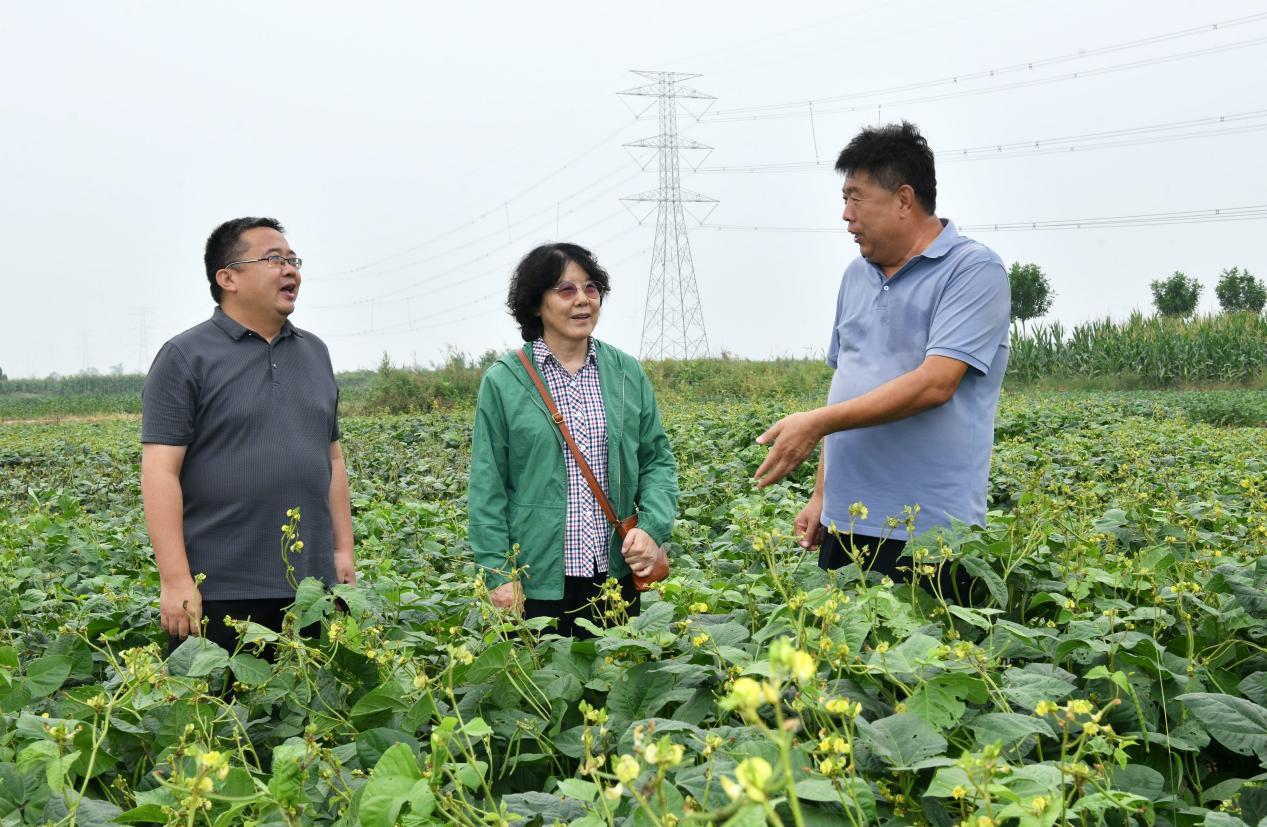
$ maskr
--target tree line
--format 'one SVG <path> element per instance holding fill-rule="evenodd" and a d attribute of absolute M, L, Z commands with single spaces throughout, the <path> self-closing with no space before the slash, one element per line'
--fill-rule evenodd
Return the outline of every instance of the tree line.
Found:
<path fill-rule="evenodd" d="M 1012 322 L 1020 321 L 1023 332 L 1029 320 L 1040 318 L 1047 313 L 1056 295 L 1047 276 L 1037 264 L 1015 262 L 1009 270 L 1012 301 Z M 1222 271 L 1214 290 L 1223 313 L 1261 313 L 1267 302 L 1267 285 L 1247 269 L 1233 267 Z M 1153 305 L 1160 316 L 1186 318 L 1193 315 L 1204 286 L 1195 278 L 1177 270 L 1169 278 L 1150 281 Z"/>

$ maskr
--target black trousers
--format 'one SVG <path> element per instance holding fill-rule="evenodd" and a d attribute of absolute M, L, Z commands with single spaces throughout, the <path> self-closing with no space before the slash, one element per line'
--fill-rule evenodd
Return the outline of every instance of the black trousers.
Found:
<path fill-rule="evenodd" d="M 249 620 L 275 631 L 281 631 L 286 608 L 294 602 L 293 598 L 270 598 L 266 599 L 225 600 L 207 600 L 202 603 L 202 613 L 205 621 L 202 635 L 206 639 L 217 644 L 232 654 L 238 644 L 237 632 L 223 622 L 226 614 L 237 621 Z M 300 631 L 306 637 L 316 637 L 320 632 L 320 624 L 313 624 Z M 168 637 L 168 656 L 172 653 L 186 638 Z M 262 656 L 271 663 L 275 658 L 272 645 L 266 646 Z"/>
<path fill-rule="evenodd" d="M 556 600 L 524 599 L 524 618 L 549 617 L 558 618 L 557 632 L 561 635 L 582 639 L 593 638 L 592 633 L 574 622 L 579 618 L 584 618 L 602 629 L 614 624 L 603 615 L 609 608 L 607 601 L 598 599 L 602 585 L 609 578 L 605 572 L 588 577 L 565 577 L 563 599 Z M 634 588 L 631 575 L 627 575 L 619 581 L 622 599 L 629 605 L 625 612 L 631 617 L 640 613 L 640 593 Z"/>
<path fill-rule="evenodd" d="M 889 538 L 885 539 L 864 535 L 834 534 L 824 529 L 823 540 L 819 550 L 819 566 L 825 570 L 839 569 L 852 562 L 848 552 L 850 545 L 864 554 L 861 561 L 864 568 L 890 578 L 895 582 L 912 582 L 911 572 L 914 562 L 908 558 L 900 558 L 907 541 Z M 948 601 L 966 603 L 975 580 L 961 567 L 942 566 L 937 576 L 937 590 Z M 920 581 L 928 585 L 927 577 Z"/>

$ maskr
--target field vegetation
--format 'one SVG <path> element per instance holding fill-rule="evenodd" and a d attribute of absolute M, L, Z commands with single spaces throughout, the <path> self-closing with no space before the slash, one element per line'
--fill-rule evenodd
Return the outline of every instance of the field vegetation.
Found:
<path fill-rule="evenodd" d="M 1262 389 L 1267 383 L 1267 318 L 1252 311 L 1186 319 L 1134 314 L 1124 321 L 1101 320 L 1066 328 L 1058 323 L 1036 323 L 1013 331 L 1006 384 L 1010 389 L 1157 390 Z M 482 371 L 500 355 L 491 351 L 475 358 L 453 353 L 442 364 L 427 368 L 395 366 L 385 357 L 377 369 L 338 374 L 344 414 L 416 413 L 473 406 Z M 647 363 L 648 372 L 659 394 L 688 400 L 791 395 L 812 399 L 824 397 L 831 373 L 820 357 L 755 361 L 732 358 Z M 140 413 L 142 376 L 126 375 L 0 380 L 0 421 L 60 418 Z"/>
<path fill-rule="evenodd" d="M 979 583 L 965 601 L 877 580 L 855 566 L 828 577 L 786 535 L 811 481 L 805 472 L 765 493 L 748 480 L 764 452 L 752 440 L 781 412 L 806 400 L 794 376 L 789 393 L 689 396 L 671 388 L 728 380 L 683 364 L 656 374 L 681 472 L 682 506 L 672 542 L 673 577 L 645 598 L 642 615 L 580 643 L 495 612 L 483 599 L 464 535 L 469 406 L 345 419 L 361 582 L 355 589 L 301 583 L 288 629 L 279 635 L 246 623 L 235 653 L 190 641 L 164 663 L 157 617 L 157 583 L 140 508 L 136 419 L 0 425 L 0 824 L 375 825 L 407 824 L 748 825 L 1257 825 L 1267 814 L 1267 652 L 1267 460 L 1263 454 L 1264 407 L 1255 392 L 1155 395 L 1006 393 L 998 424 L 988 524 L 915 544 L 910 564 L 925 583 L 939 566 L 965 566 Z M 294 634 L 312 621 L 322 626 L 319 640 Z M 277 647 L 275 666 L 258 657 L 264 643 Z"/>

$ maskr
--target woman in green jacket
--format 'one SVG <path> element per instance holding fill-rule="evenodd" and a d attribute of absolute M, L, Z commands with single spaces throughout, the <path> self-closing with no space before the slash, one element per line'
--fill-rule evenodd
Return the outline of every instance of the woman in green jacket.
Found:
<path fill-rule="evenodd" d="M 609 577 L 618 580 L 630 615 L 638 612 L 639 600 L 629 571 L 644 575 L 671 534 L 678 494 L 675 464 L 648 379 L 636 359 L 592 337 L 611 281 L 589 251 L 574 244 L 556 243 L 535 248 L 519 263 L 511 280 L 507 304 L 526 344 L 522 348 L 551 394 L 580 449 L 620 519 L 637 512 L 638 524 L 622 541 L 606 519 L 518 355 L 512 351 L 490 367 L 481 381 L 474 426 L 469 484 L 469 538 L 494 606 L 521 612 L 527 617 L 557 617 L 559 634 L 585 636 L 587 631 L 574 623 L 579 616 L 603 626 L 603 612 L 596 604 L 602 585 Z"/>

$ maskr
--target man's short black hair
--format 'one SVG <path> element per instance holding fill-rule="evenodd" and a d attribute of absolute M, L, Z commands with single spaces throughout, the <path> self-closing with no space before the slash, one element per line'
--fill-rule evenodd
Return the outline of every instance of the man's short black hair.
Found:
<path fill-rule="evenodd" d="M 864 172 L 879 185 L 894 193 L 904 184 L 910 185 L 921 208 L 930 215 L 935 214 L 936 198 L 936 183 L 934 155 L 918 128 L 906 121 L 863 129 L 841 152 L 835 166 L 836 170 L 844 175 L 854 172 Z"/>
<path fill-rule="evenodd" d="M 263 227 L 273 229 L 284 235 L 285 229 L 276 219 L 265 217 L 243 217 L 224 222 L 214 230 L 207 239 L 204 256 L 204 262 L 212 296 L 217 305 L 221 302 L 223 290 L 217 283 L 215 274 L 227 264 L 240 258 L 246 252 L 247 244 L 241 240 L 241 234 L 250 229 Z"/>
<path fill-rule="evenodd" d="M 604 297 L 610 290 L 610 277 L 589 250 L 578 245 L 569 243 L 551 243 L 534 248 L 517 265 L 510 282 L 506 306 L 518 324 L 524 342 L 533 341 L 543 335 L 543 323 L 538 313 L 545 292 L 557 284 L 569 262 L 575 263 L 585 271 L 589 279 L 597 283 Z"/>

